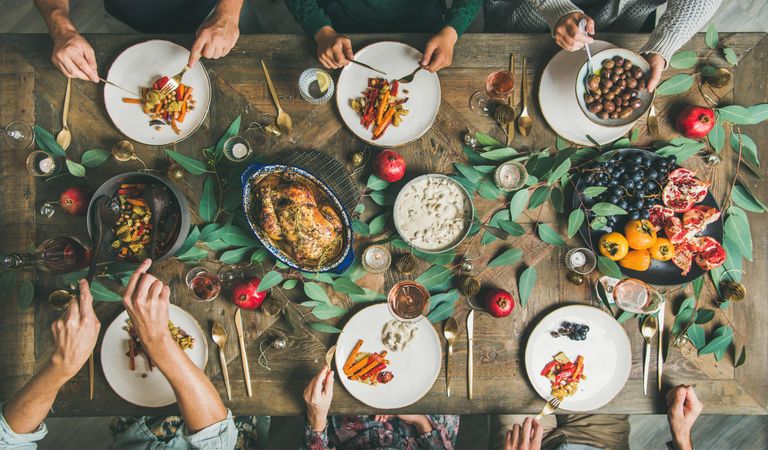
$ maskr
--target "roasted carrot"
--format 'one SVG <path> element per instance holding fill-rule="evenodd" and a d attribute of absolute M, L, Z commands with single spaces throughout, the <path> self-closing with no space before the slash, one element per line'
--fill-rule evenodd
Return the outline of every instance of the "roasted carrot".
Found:
<path fill-rule="evenodd" d="M 179 101 L 183 100 L 185 90 L 185 86 L 183 84 L 179 84 L 179 85 L 176 91 L 176 99 Z"/>
<path fill-rule="evenodd" d="M 379 102 L 377 113 L 376 124 L 379 125 L 384 121 L 383 117 L 388 105 L 389 95 L 389 91 L 385 91 L 382 96 Z"/>
<path fill-rule="evenodd" d="M 187 101 L 191 95 L 193 88 L 189 86 L 186 86 L 183 98 L 181 99 Z"/>
<path fill-rule="evenodd" d="M 386 356 L 386 351 L 381 354 L 375 354 L 373 361 L 369 362 L 365 367 L 358 371 L 353 374 L 351 379 L 356 380 L 363 376 L 372 370 L 380 364 L 384 359 L 385 354 Z"/>
<path fill-rule="evenodd" d="M 175 119 L 171 118 L 170 121 L 171 128 L 173 129 L 176 134 L 180 134 L 180 130 L 176 124 L 176 123 Z"/>
<path fill-rule="evenodd" d="M 139 99 L 123 97 L 122 100 L 125 103 L 137 104 L 141 104 L 143 100 Z"/>
<path fill-rule="evenodd" d="M 353 365 L 356 356 L 360 348 L 363 343 L 363 339 L 359 339 L 345 362 L 344 366 L 343 367 L 345 370 L 349 368 Z"/>
<path fill-rule="evenodd" d="M 185 103 L 182 103 L 181 110 L 178 117 L 178 122 L 183 123 L 185 116 L 187 112 L 187 102 L 183 102 Z"/>
<path fill-rule="evenodd" d="M 378 124 L 373 133 L 374 139 L 380 137 L 386 127 L 392 119 L 394 115 L 396 110 L 394 107 L 390 107 L 387 111 L 383 118 L 382 122 Z"/>
<path fill-rule="evenodd" d="M 155 114 L 159 114 L 163 105 L 160 103 L 157 104 L 156 104 L 154 112 Z"/>
<path fill-rule="evenodd" d="M 369 358 L 364 358 L 359 361 L 351 366 L 349 368 L 348 372 L 349 374 L 353 374 L 367 365 L 367 364 L 377 355 L 373 354 L 368 357 Z"/>

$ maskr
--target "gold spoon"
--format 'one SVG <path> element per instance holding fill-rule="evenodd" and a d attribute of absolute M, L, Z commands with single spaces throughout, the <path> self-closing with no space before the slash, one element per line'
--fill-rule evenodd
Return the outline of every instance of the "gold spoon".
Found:
<path fill-rule="evenodd" d="M 443 334 L 447 341 L 447 351 L 446 374 L 446 393 L 447 397 L 450 397 L 450 361 L 453 351 L 453 344 L 458 334 L 458 323 L 452 316 L 444 324 Z"/>
<path fill-rule="evenodd" d="M 326 363 L 330 370 L 332 366 L 331 366 L 335 352 L 336 349 L 336 345 L 332 345 L 328 350 L 325 357 Z"/>
<path fill-rule="evenodd" d="M 213 341 L 216 343 L 219 348 L 219 354 L 221 367 L 226 389 L 228 400 L 231 401 L 231 393 L 230 382 L 228 374 L 226 357 L 223 350 L 227 340 L 227 333 L 223 326 L 219 322 L 214 320 L 213 323 L 211 332 Z"/>
<path fill-rule="evenodd" d="M 643 387 L 644 395 L 647 395 L 648 374 L 650 367 L 651 340 L 656 334 L 658 330 L 658 323 L 656 317 L 652 315 L 648 315 L 643 322 L 641 326 L 641 333 L 645 340 L 643 378 Z"/>
<path fill-rule="evenodd" d="M 280 130 L 285 134 L 290 134 L 292 129 L 292 121 L 290 117 L 280 106 L 278 97 L 267 68 L 263 60 L 261 60 L 263 71 L 265 75 L 270 93 L 278 111 L 277 124 Z"/>
<path fill-rule="evenodd" d="M 532 119 L 529 114 L 527 108 L 527 81 L 526 58 L 523 56 L 522 71 L 522 83 L 521 94 L 523 107 L 517 123 L 519 131 L 522 136 L 527 137 L 531 130 L 532 124 Z"/>
<path fill-rule="evenodd" d="M 62 119 L 63 125 L 61 131 L 57 134 L 56 138 L 56 142 L 65 150 L 70 146 L 72 137 L 67 125 L 67 121 L 69 105 L 70 101 L 71 83 L 71 78 L 68 78 L 63 108 L 63 112 Z"/>

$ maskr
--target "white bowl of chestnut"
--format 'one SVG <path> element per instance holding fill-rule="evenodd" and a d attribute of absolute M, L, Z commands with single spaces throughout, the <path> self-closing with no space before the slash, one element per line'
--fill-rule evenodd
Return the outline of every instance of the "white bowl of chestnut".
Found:
<path fill-rule="evenodd" d="M 650 67 L 645 58 L 629 50 L 616 48 L 612 48 L 593 54 L 595 65 L 593 74 L 589 73 L 588 62 L 581 67 L 577 76 L 576 91 L 577 100 L 584 114 L 593 122 L 601 126 L 610 127 L 622 126 L 635 122 L 647 112 L 655 96 L 647 90 L 647 84 L 650 72 Z"/>

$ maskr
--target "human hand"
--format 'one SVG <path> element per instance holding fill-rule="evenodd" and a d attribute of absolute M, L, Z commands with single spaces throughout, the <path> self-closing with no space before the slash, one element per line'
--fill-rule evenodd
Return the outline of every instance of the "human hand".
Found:
<path fill-rule="evenodd" d="M 100 323 L 93 309 L 93 299 L 88 284 L 85 280 L 80 280 L 79 284 L 80 292 L 79 298 L 72 298 L 68 304 L 68 308 L 61 318 L 53 323 L 51 327 L 56 347 L 51 359 L 52 366 L 60 371 L 61 375 L 67 379 L 75 375 L 85 363 L 92 353 L 99 335 Z"/>
<path fill-rule="evenodd" d="M 211 59 L 217 59 L 227 55 L 235 45 L 240 35 L 239 28 L 239 17 L 237 14 L 215 13 L 203 23 L 197 31 L 195 40 L 191 49 L 187 66 L 191 68 L 202 56 Z"/>
<path fill-rule="evenodd" d="M 644 55 L 643 55 L 649 64 L 651 71 L 650 77 L 647 86 L 649 92 L 653 92 L 659 83 L 661 78 L 662 73 L 666 65 L 666 61 L 662 55 L 654 53 L 649 53 Z"/>
<path fill-rule="evenodd" d="M 333 397 L 334 373 L 326 364 L 320 372 L 311 380 L 305 389 L 303 398 L 307 407 L 307 416 L 309 424 L 315 431 L 323 431 L 326 427 L 327 417 Z"/>
<path fill-rule="evenodd" d="M 559 46 L 567 51 L 575 51 L 581 49 L 585 44 L 592 44 L 594 41 L 592 37 L 595 33 L 595 25 L 593 19 L 582 12 L 577 11 L 566 15 L 560 18 L 553 30 L 553 34 L 555 41 Z M 581 32 L 578 25 L 582 18 L 586 19 L 586 29 L 587 35 Z"/>
<path fill-rule="evenodd" d="M 687 385 L 681 385 L 672 389 L 667 392 L 667 401 L 669 408 L 667 416 L 674 443 L 678 450 L 686 450 L 693 449 L 691 437 L 691 430 L 696 420 L 700 414 L 703 408 L 703 404 L 699 401 L 692 387 Z"/>
<path fill-rule="evenodd" d="M 152 359 L 157 359 L 152 355 L 161 350 L 165 344 L 173 344 L 172 348 L 179 348 L 173 341 L 168 327 L 170 296 L 170 288 L 147 272 L 152 263 L 152 259 L 145 259 L 132 275 L 129 281 L 123 298 L 123 302 L 132 324 L 144 348 Z"/>
<path fill-rule="evenodd" d="M 512 429 L 507 431 L 504 446 L 504 450 L 540 450 L 543 437 L 543 428 L 538 421 L 529 417 L 524 420 L 523 425 L 515 424 Z"/>
<path fill-rule="evenodd" d="M 349 60 L 353 59 L 354 56 L 350 39 L 346 35 L 337 34 L 333 28 L 329 26 L 325 26 L 319 30 L 315 36 L 315 40 L 317 43 L 317 58 L 326 69 L 335 69 L 340 68 L 349 64 Z"/>
<path fill-rule="evenodd" d="M 71 29 L 53 35 L 53 49 L 51 61 L 63 74 L 69 78 L 76 78 L 91 81 L 98 83 L 99 79 L 94 51 L 90 44 L 75 29 Z"/>
<path fill-rule="evenodd" d="M 423 57 L 420 64 L 423 68 L 430 72 L 436 72 L 443 68 L 448 66 L 452 63 L 452 59 L 455 45 L 458 39 L 458 34 L 454 28 L 447 26 L 427 41 L 425 48 Z"/>
<path fill-rule="evenodd" d="M 419 435 L 422 435 L 431 432 L 433 428 L 431 423 L 426 415 L 397 415 L 395 416 L 405 423 L 415 427 Z"/>

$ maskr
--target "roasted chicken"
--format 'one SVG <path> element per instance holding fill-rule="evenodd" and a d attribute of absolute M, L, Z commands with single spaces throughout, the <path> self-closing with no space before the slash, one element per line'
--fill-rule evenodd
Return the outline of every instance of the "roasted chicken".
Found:
<path fill-rule="evenodd" d="M 259 181 L 258 188 L 260 207 L 257 211 L 260 225 L 270 239 L 296 261 L 303 264 L 321 264 L 335 258 L 341 249 L 342 237 L 342 222 L 336 210 L 326 202 L 324 194 L 307 180 L 302 179 L 296 175 L 284 175 L 272 174 Z"/>

